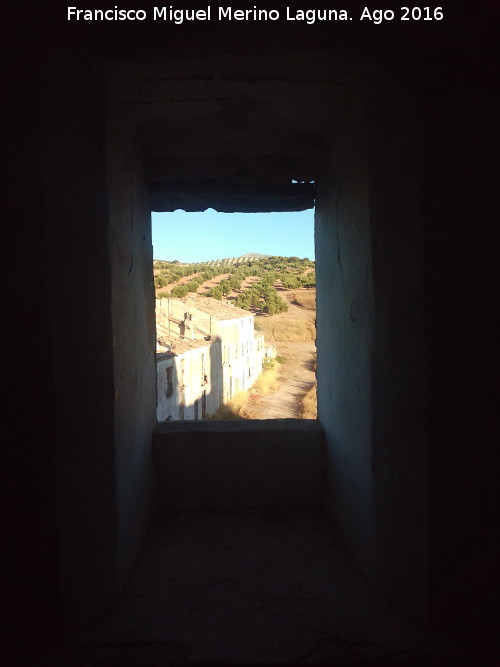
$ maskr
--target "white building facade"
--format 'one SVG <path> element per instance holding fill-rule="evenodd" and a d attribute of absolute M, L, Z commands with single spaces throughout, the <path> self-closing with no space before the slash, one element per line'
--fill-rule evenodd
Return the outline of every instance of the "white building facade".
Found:
<path fill-rule="evenodd" d="M 265 356 L 275 356 L 274 346 L 266 347 L 263 335 L 255 336 L 253 315 L 243 310 L 207 297 L 188 297 L 184 299 L 168 299 L 157 300 L 157 417 L 158 421 L 204 419 L 214 414 L 222 403 L 228 403 L 237 392 L 249 390 L 262 371 Z"/>
<path fill-rule="evenodd" d="M 208 344 L 185 344 L 184 340 L 179 340 L 170 352 L 157 354 L 157 417 L 158 421 L 206 419 L 217 411 L 222 401 L 222 381 L 221 344 L 220 340 L 215 340 Z"/>

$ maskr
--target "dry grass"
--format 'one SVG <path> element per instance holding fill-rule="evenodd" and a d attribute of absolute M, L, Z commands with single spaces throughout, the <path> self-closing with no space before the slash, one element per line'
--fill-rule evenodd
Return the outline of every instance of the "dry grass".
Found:
<path fill-rule="evenodd" d="M 293 292 L 293 300 L 300 306 L 307 309 L 315 311 L 316 309 L 316 290 L 301 290 Z"/>
<path fill-rule="evenodd" d="M 279 385 L 277 364 L 274 367 L 263 372 L 252 386 L 251 391 L 253 393 L 257 393 L 261 395 L 266 395 L 277 390 Z"/>
<path fill-rule="evenodd" d="M 302 419 L 317 419 L 317 388 L 315 384 L 304 396 L 302 400 L 299 405 L 298 413 L 298 417 Z"/>
<path fill-rule="evenodd" d="M 273 320 L 273 318 L 263 318 L 258 319 L 259 328 L 265 335 L 267 340 L 277 342 L 308 342 L 316 339 L 316 333 L 314 325 L 310 322 L 306 320 L 291 319 Z"/>
<path fill-rule="evenodd" d="M 244 406 L 248 398 L 248 393 L 244 391 L 235 394 L 230 402 L 222 405 L 219 408 L 214 414 L 210 416 L 210 419 L 216 420 L 239 419 L 245 419 Z"/>
<path fill-rule="evenodd" d="M 213 420 L 234 420 L 249 419 L 253 418 L 249 402 L 249 392 L 243 391 L 234 395 L 231 401 L 220 406 L 216 413 L 209 417 Z M 278 363 L 276 366 L 263 372 L 252 386 L 250 390 L 253 394 L 266 395 L 271 393 L 277 390 L 280 383 L 278 379 Z"/>

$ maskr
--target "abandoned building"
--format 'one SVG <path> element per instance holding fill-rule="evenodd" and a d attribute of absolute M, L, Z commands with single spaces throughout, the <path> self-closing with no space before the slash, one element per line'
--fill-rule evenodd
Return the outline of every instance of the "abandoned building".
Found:
<path fill-rule="evenodd" d="M 222 403 L 222 359 L 220 339 L 215 338 L 209 342 L 179 339 L 169 351 L 157 353 L 157 422 L 205 419 L 215 413 Z"/>
<path fill-rule="evenodd" d="M 416 624 L 483 645 L 494 637 L 498 619 L 498 472 L 493 362 L 498 342 L 493 330 L 497 257 L 493 242 L 498 184 L 493 138 L 497 135 L 495 51 L 498 11 L 494 2 L 453 3 L 442 21 L 373 23 L 367 21 L 246 23 L 67 22 L 65 12 L 45 3 L 6 6 L 2 44 L 5 270 L 3 313 L 14 332 L 2 366 L 11 438 L 4 437 L 4 576 L 5 631 L 15 647 L 56 643 L 101 621 L 120 599 L 154 520 L 175 515 L 180 529 L 193 513 L 284 509 L 324 513 L 373 592 Z M 314 207 L 317 284 L 318 421 L 301 423 L 247 422 L 242 426 L 196 421 L 156 424 L 155 312 L 150 213 L 177 209 L 257 212 L 297 210 Z M 243 662 L 258 639 L 239 648 Z M 209 541 L 219 534 L 208 526 L 199 533 Z M 334 621 L 328 621 L 321 631 L 337 635 Z M 176 610 L 173 592 L 164 609 Z M 295 609 L 293 594 L 282 616 Z M 171 573 L 183 560 L 171 556 Z M 33 290 L 19 275 L 33 276 Z"/>
<path fill-rule="evenodd" d="M 264 336 L 256 334 L 254 328 L 254 315 L 232 305 L 207 297 L 200 296 L 180 299 L 156 299 L 157 360 L 157 418 L 159 422 L 174 420 L 191 420 L 204 419 L 214 414 L 223 403 L 228 403 L 237 392 L 249 390 L 262 371 L 264 359 L 276 357 L 275 346 L 265 345 Z"/>

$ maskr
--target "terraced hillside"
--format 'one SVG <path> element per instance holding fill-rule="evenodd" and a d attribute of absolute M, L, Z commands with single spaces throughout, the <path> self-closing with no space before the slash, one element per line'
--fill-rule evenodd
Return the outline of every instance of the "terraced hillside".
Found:
<path fill-rule="evenodd" d="M 231 302 L 243 309 L 272 315 L 288 310 L 288 301 L 278 293 L 284 290 L 292 290 L 303 287 L 310 288 L 315 286 L 314 261 L 292 257 L 254 256 L 256 254 L 249 253 L 243 257 L 192 264 L 155 260 L 153 264 L 156 298 L 181 297 L 191 292 Z"/>

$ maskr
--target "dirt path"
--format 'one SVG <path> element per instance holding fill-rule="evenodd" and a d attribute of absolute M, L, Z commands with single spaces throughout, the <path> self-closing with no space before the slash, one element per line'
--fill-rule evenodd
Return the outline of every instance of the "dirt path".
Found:
<path fill-rule="evenodd" d="M 255 419 L 297 418 L 297 412 L 301 398 L 314 384 L 316 380 L 314 370 L 316 348 L 314 342 L 287 343 L 277 343 L 278 354 L 286 358 L 287 362 L 281 366 L 281 383 L 279 389 L 272 394 L 256 398 L 251 397 L 246 412 L 250 418 Z"/>

